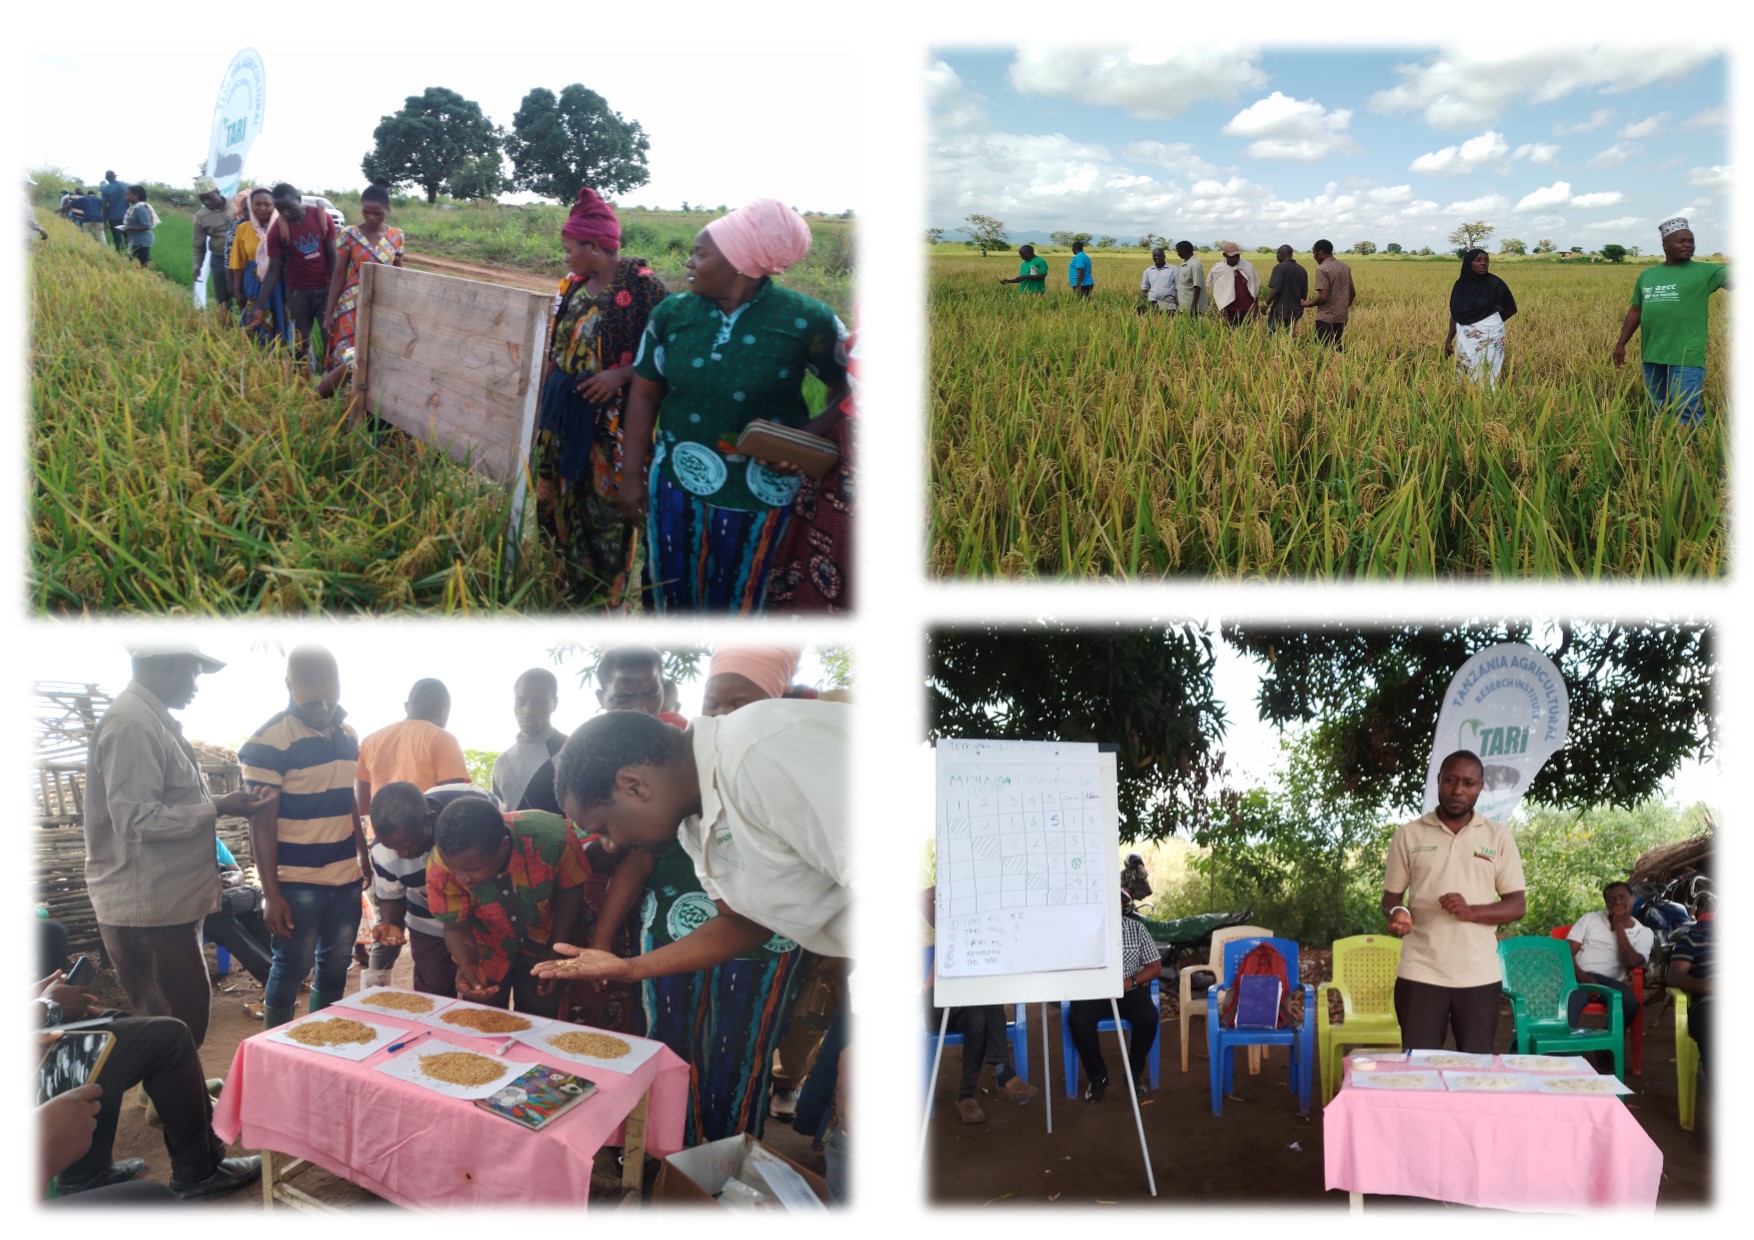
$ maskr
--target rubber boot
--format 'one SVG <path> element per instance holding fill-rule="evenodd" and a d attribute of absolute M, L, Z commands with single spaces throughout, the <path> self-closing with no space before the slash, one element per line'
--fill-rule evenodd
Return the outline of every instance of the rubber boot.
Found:
<path fill-rule="evenodd" d="M 309 1004 L 309 1012 L 314 1013 L 319 1012 L 343 997 L 345 992 L 323 992 L 313 987 L 310 993 Z"/>
<path fill-rule="evenodd" d="M 296 1012 L 294 1007 L 284 1007 L 264 1006 L 264 1029 L 271 1029 L 289 1023 L 294 1019 Z"/>

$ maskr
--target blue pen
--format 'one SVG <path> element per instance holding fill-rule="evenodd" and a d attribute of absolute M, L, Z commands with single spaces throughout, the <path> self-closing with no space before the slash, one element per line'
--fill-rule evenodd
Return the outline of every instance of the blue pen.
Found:
<path fill-rule="evenodd" d="M 426 1036 L 429 1031 L 422 1031 L 414 1034 L 410 1037 L 404 1039 L 385 1048 L 385 1052 L 388 1053 L 402 1049 Z"/>

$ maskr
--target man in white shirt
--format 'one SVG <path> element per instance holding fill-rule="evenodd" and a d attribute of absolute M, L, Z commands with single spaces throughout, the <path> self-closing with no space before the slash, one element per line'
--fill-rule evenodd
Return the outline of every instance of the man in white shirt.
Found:
<path fill-rule="evenodd" d="M 1152 248 L 1151 255 L 1152 263 L 1144 269 L 1140 289 L 1141 307 L 1148 305 L 1172 315 L 1177 307 L 1177 284 L 1179 268 L 1166 262 L 1166 251 L 1162 246 Z"/>
<path fill-rule="evenodd" d="M 1645 966 L 1654 938 L 1652 931 L 1632 918 L 1633 894 L 1626 882 L 1615 881 L 1603 888 L 1604 910 L 1592 911 L 1577 919 L 1567 936 L 1578 981 L 1605 985 L 1619 992 L 1622 999 L 1623 1027 L 1630 1029 L 1639 1016 L 1640 1004 L 1628 981 L 1631 970 Z M 1594 996 L 1590 991 L 1576 990 L 1570 996 L 1568 1018 L 1573 1029 L 1581 1026 L 1581 1011 Z"/>
<path fill-rule="evenodd" d="M 823 956 L 851 956 L 850 836 L 846 800 L 851 707 L 825 701 L 756 701 L 725 717 L 697 719 L 685 733 L 636 711 L 598 715 L 573 733 L 557 758 L 555 787 L 568 818 L 583 831 L 599 833 L 611 848 L 662 852 L 679 843 L 690 857 L 704 889 L 721 913 L 678 941 L 633 958 L 557 942 L 556 952 L 576 959 L 540 963 L 536 975 L 630 981 L 712 967 L 756 948 L 778 933 Z"/>

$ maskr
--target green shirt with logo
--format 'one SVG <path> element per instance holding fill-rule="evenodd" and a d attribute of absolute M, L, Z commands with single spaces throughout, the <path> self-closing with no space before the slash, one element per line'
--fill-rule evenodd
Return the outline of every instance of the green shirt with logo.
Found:
<path fill-rule="evenodd" d="M 1021 293 L 1030 293 L 1045 294 L 1045 287 L 1049 266 L 1045 258 L 1038 256 L 1032 259 L 1021 262 L 1018 273 L 1021 281 L 1018 286 Z"/>
<path fill-rule="evenodd" d="M 1726 284 L 1729 272 L 1725 265 L 1694 260 L 1684 264 L 1652 266 L 1639 274 L 1630 303 L 1641 308 L 1640 328 L 1642 361 L 1650 364 L 1705 367 L 1709 295 Z"/>

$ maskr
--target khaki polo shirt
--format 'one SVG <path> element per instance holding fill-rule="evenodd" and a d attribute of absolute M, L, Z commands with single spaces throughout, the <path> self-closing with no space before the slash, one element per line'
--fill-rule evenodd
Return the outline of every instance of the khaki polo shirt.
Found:
<path fill-rule="evenodd" d="M 1389 845 L 1384 890 L 1407 893 L 1403 901 L 1412 913 L 1414 928 L 1404 939 L 1398 976 L 1411 981 L 1458 988 L 1486 985 L 1501 981 L 1495 925 L 1459 921 L 1439 907 L 1441 895 L 1457 892 L 1470 904 L 1491 904 L 1502 895 L 1526 889 L 1518 848 L 1508 828 L 1476 812 L 1466 826 L 1454 834 L 1441 823 L 1434 811 L 1399 827 Z"/>

